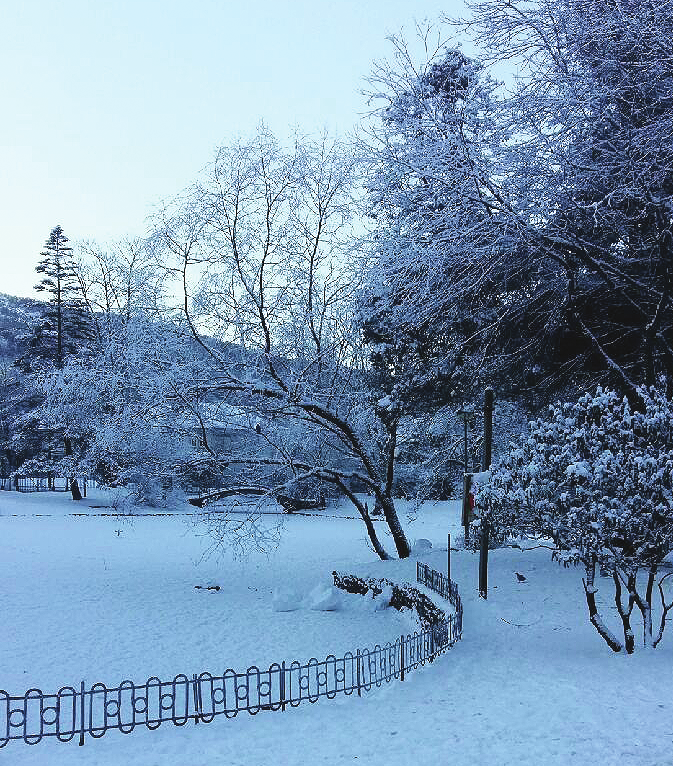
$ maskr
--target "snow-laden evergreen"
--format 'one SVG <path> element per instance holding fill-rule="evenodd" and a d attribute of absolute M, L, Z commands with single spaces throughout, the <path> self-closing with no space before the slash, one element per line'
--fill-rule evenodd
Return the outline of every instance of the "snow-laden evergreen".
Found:
<path fill-rule="evenodd" d="M 596 567 L 610 574 L 615 588 L 615 601 L 624 632 L 624 647 L 631 653 L 635 647 L 631 619 L 634 605 L 643 615 L 643 643 L 655 648 L 662 638 L 668 611 L 673 607 L 673 599 L 666 573 L 656 581 L 660 565 L 673 548 L 673 404 L 660 389 L 640 389 L 640 398 L 634 406 L 615 392 L 598 388 L 595 394 L 586 394 L 574 403 L 553 405 L 547 417 L 530 422 L 528 433 L 493 468 L 485 480 L 476 482 L 477 502 L 482 518 L 498 536 L 531 532 L 552 539 L 557 559 L 566 564 L 582 564 L 586 572 L 585 591 L 591 620 L 610 646 L 618 652 L 623 645 L 606 627 L 596 608 Z M 659 591 L 659 624 L 653 629 L 652 614 L 655 583 Z M 643 591 L 637 575 L 643 569 L 646 579 Z M 621 600 L 622 588 L 626 591 L 626 605 Z"/>

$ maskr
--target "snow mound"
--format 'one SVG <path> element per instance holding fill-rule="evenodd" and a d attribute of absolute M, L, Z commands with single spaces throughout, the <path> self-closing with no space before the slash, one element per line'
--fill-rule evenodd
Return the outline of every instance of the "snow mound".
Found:
<path fill-rule="evenodd" d="M 341 609 L 343 605 L 343 597 L 341 591 L 332 585 L 327 585 L 319 584 L 310 592 L 305 601 L 305 605 L 310 609 L 320 611 L 336 611 Z"/>
<path fill-rule="evenodd" d="M 286 588 L 278 588 L 273 592 L 272 603 L 274 611 L 279 612 L 284 612 L 295 611 L 301 607 L 302 599 L 296 591 Z"/>
<path fill-rule="evenodd" d="M 375 611 L 382 611 L 390 606 L 393 596 L 393 588 L 389 585 L 384 585 L 381 593 L 377 595 L 372 599 L 373 609 Z"/>
<path fill-rule="evenodd" d="M 425 538 L 416 539 L 411 549 L 411 554 L 421 554 L 427 552 L 432 549 L 432 545 L 431 541 Z"/>

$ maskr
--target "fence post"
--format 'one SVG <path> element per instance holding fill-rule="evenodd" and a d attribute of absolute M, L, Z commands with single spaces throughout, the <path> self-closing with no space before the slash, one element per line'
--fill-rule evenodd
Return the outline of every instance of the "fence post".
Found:
<path fill-rule="evenodd" d="M 284 711 L 286 710 L 286 698 L 285 679 L 286 665 L 284 659 L 281 666 L 280 685 L 280 694 L 281 710 Z"/>
<path fill-rule="evenodd" d="M 405 681 L 405 661 L 404 638 L 404 634 L 402 634 L 400 641 L 400 653 L 401 681 Z"/>
<path fill-rule="evenodd" d="M 197 724 L 199 723 L 199 717 L 198 713 L 199 711 L 198 690 L 197 685 L 198 683 L 197 678 L 197 674 L 193 674 L 193 689 L 194 709 L 195 713 L 194 718 L 194 723 Z"/>
<path fill-rule="evenodd" d="M 360 649 L 357 649 L 356 658 L 356 664 L 357 684 L 358 696 L 361 696 L 361 684 L 360 661 Z"/>
<path fill-rule="evenodd" d="M 80 716 L 81 720 L 79 742 L 79 746 L 84 746 L 85 726 L 85 684 L 82 680 L 80 691 Z"/>

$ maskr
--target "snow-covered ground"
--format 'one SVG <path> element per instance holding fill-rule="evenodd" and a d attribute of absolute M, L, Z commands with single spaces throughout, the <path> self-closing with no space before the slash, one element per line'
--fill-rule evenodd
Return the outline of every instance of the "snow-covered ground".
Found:
<path fill-rule="evenodd" d="M 668 766 L 673 763 L 673 628 L 657 650 L 626 657 L 610 653 L 587 620 L 579 570 L 558 568 L 545 550 L 520 551 L 508 549 L 491 552 L 489 601 L 476 598 L 477 556 L 463 550 L 452 553 L 452 575 L 459 585 L 465 608 L 463 640 L 432 664 L 363 697 L 339 697 L 287 711 L 216 719 L 212 724 L 177 728 L 167 723 L 154 733 L 140 728 L 128 736 L 112 731 L 82 747 L 45 740 L 33 747 L 14 741 L 0 751 L 0 764 L 201 765 L 323 764 L 362 763 L 377 766 L 403 764 L 619 764 L 623 766 Z M 328 583 L 333 569 L 414 581 L 416 560 L 380 562 L 368 548 L 362 524 L 341 511 L 327 518 L 269 516 L 268 525 L 285 522 L 280 546 L 267 554 L 202 559 L 207 543 L 191 516 L 142 517 L 127 521 L 104 515 L 105 494 L 88 498 L 91 516 L 67 516 L 83 509 L 65 495 L 0 493 L 0 564 L 2 616 L 0 623 L 0 687 L 17 694 L 34 685 L 51 692 L 63 684 L 105 682 L 236 668 L 343 652 L 385 641 L 413 629 L 409 618 L 392 611 L 374 612 L 358 597 L 346 598 L 340 611 L 274 611 L 273 592 L 280 587 L 295 592 L 298 602 L 318 584 Z M 459 539 L 457 503 L 426 507 L 412 524 L 402 513 L 410 538 L 430 538 L 435 548 L 422 558 L 440 571 L 446 568 L 446 532 Z M 195 590 L 198 585 L 219 584 L 221 591 Z M 614 615 L 605 589 L 605 611 Z M 528 578 L 519 584 L 515 571 Z"/>

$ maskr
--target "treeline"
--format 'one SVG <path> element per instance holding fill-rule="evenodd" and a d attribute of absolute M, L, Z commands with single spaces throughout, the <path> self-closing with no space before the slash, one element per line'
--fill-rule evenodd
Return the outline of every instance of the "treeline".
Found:
<path fill-rule="evenodd" d="M 416 61 L 405 42 L 395 38 L 393 59 L 376 66 L 370 77 L 373 111 L 352 143 L 301 136 L 284 145 L 265 129 L 221 148 L 194 185 L 162 207 L 143 241 L 70 249 L 60 227 L 52 231 L 39 266 L 50 304 L 4 385 L 15 386 L 2 407 L 15 471 L 28 456 L 54 464 L 55 442 L 63 443 L 60 470 L 86 469 L 112 484 L 132 485 L 151 500 L 167 482 L 256 485 L 287 496 L 347 495 L 361 516 L 373 547 L 381 558 L 410 553 L 394 502 L 402 493 L 446 498 L 456 477 L 478 461 L 480 420 L 470 415 L 486 384 L 496 388 L 501 441 L 556 396 L 569 397 L 601 382 L 637 401 L 640 384 L 670 386 L 673 373 L 671 291 L 673 16 L 671 3 L 527 2 L 488 0 L 473 4 L 471 20 L 425 33 L 426 60 Z M 512 61 L 520 75 L 508 89 L 492 77 L 494 68 Z M 463 54 L 457 42 L 472 35 L 483 51 L 479 61 Z M 384 516 L 392 543 L 381 539 L 371 518 Z M 431 35 L 445 33 L 454 36 L 432 50 Z M 465 457 L 464 424 L 470 429 Z M 42 446 L 28 443 L 39 432 Z"/>

